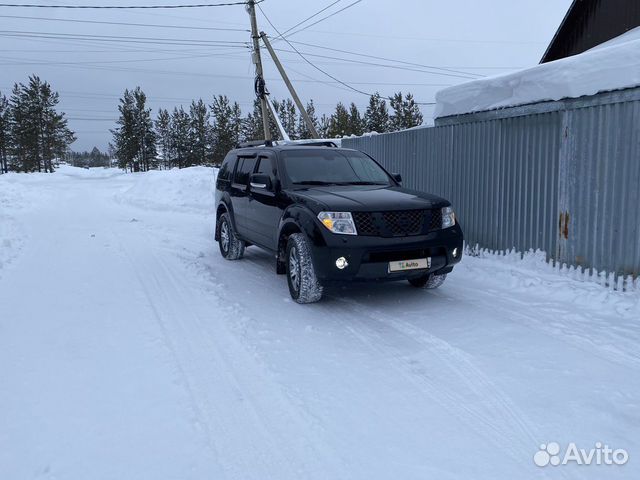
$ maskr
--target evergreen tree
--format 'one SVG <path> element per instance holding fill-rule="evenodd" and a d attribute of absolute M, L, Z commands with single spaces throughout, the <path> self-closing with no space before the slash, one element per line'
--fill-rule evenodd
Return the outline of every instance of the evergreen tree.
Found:
<path fill-rule="evenodd" d="M 162 161 L 163 168 L 168 169 L 173 166 L 173 162 L 172 135 L 171 116 L 167 109 L 159 109 L 156 121 L 155 122 L 155 126 L 157 145 Z"/>
<path fill-rule="evenodd" d="M 364 123 L 358 109 L 356 105 L 352 102 L 350 106 L 349 112 L 348 127 L 346 135 L 356 135 L 358 136 L 364 134 Z"/>
<path fill-rule="evenodd" d="M 139 87 L 132 91 L 126 89 L 118 107 L 120 115 L 115 129 L 111 130 L 113 137 L 113 144 L 120 168 L 132 171 L 148 170 L 156 154 L 155 140 L 156 140 L 150 113 L 150 109 L 146 109 L 146 96 Z"/>
<path fill-rule="evenodd" d="M 298 128 L 297 137 L 300 139 L 309 139 L 313 138 L 311 132 L 307 126 L 301 114 L 298 120 Z M 312 100 L 306 104 L 306 110 L 311 122 L 320 136 L 320 127 L 315 111 L 315 107 Z"/>
<path fill-rule="evenodd" d="M 377 92 L 370 97 L 369 103 L 364 116 L 364 127 L 366 132 L 371 132 L 384 133 L 389 131 L 390 124 L 390 120 L 387 105 L 385 100 L 381 98 L 380 94 Z"/>
<path fill-rule="evenodd" d="M 181 168 L 188 167 L 192 155 L 190 137 L 191 118 L 181 105 L 179 108 L 174 108 L 171 119 L 171 149 L 174 155 L 174 166 Z"/>
<path fill-rule="evenodd" d="M 327 135 L 330 138 L 339 138 L 348 134 L 350 123 L 350 116 L 345 106 L 340 101 L 336 107 L 334 114 L 330 117 Z"/>
<path fill-rule="evenodd" d="M 146 96 L 140 87 L 136 87 L 133 93 L 135 107 L 136 129 L 136 136 L 139 143 L 138 161 L 143 171 L 148 171 L 153 165 L 155 168 L 156 157 L 157 153 L 156 148 L 156 138 L 151 115 L 151 109 L 146 107 Z"/>
<path fill-rule="evenodd" d="M 262 122 L 261 109 L 259 100 L 254 100 L 253 109 L 242 122 L 242 126 L 241 141 L 248 141 L 262 139 L 264 136 Z"/>
<path fill-rule="evenodd" d="M 331 118 L 326 115 L 327 114 L 323 114 L 320 120 L 318 128 L 318 133 L 321 139 L 322 138 L 330 138 L 329 129 L 330 131 L 331 122 Z"/>
<path fill-rule="evenodd" d="M 291 99 L 287 98 L 286 101 L 284 99 L 280 104 L 279 109 L 279 113 L 280 119 L 284 129 L 292 140 L 297 139 L 298 126 L 297 123 L 296 107 L 294 103 Z"/>
<path fill-rule="evenodd" d="M 134 170 L 134 164 L 139 148 L 139 142 L 136 141 L 135 114 L 135 104 L 132 92 L 126 89 L 121 99 L 118 108 L 120 116 L 116 123 L 118 125 L 115 129 L 111 130 L 113 137 L 113 145 L 118 162 L 118 168 L 125 169 Z"/>
<path fill-rule="evenodd" d="M 108 154 L 101 152 L 96 146 L 89 152 L 85 151 L 83 152 L 69 152 L 66 157 L 68 162 L 77 167 L 106 167 L 110 166 L 110 158 Z"/>
<path fill-rule="evenodd" d="M 9 132 L 9 103 L 5 96 L 0 93 L 0 173 L 8 173 L 8 161 L 9 139 L 10 139 Z"/>
<path fill-rule="evenodd" d="M 30 76 L 28 85 L 20 84 L 15 84 L 9 104 L 9 124 L 10 152 L 15 158 L 17 170 L 53 172 L 53 159 L 63 156 L 67 152 L 69 145 L 75 141 L 74 133 L 67 126 L 67 121 L 62 113 L 58 113 L 55 108 L 59 102 L 59 96 L 57 92 L 53 92 L 50 85 L 46 82 L 42 82 L 38 76 Z"/>
<path fill-rule="evenodd" d="M 237 101 L 232 105 L 226 95 L 217 95 L 210 106 L 213 119 L 212 133 L 213 131 L 213 160 L 214 164 L 219 165 L 230 150 L 236 147 L 240 140 L 242 125 L 241 111 Z"/>
<path fill-rule="evenodd" d="M 390 120 L 391 130 L 394 131 L 411 128 L 421 125 L 423 122 L 423 117 L 418 105 L 416 104 L 412 94 L 408 93 L 404 99 L 401 92 L 397 92 L 391 99 L 391 106 L 394 112 Z"/>
<path fill-rule="evenodd" d="M 202 165 L 207 163 L 211 155 L 211 127 L 209 122 L 210 116 L 207 106 L 201 98 L 197 102 L 192 101 L 190 108 L 190 115 L 191 125 L 190 134 L 192 149 L 192 157 L 191 164 L 196 165 Z"/>

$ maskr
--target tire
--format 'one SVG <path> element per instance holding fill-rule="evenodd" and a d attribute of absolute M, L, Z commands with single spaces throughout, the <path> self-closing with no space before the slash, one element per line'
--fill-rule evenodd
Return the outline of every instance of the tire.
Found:
<path fill-rule="evenodd" d="M 237 260 L 243 257 L 246 243 L 238 238 L 234 230 L 231 222 L 228 213 L 223 213 L 219 219 L 218 224 L 219 232 L 218 232 L 220 252 L 225 259 L 230 260 Z"/>
<path fill-rule="evenodd" d="M 312 256 L 308 241 L 305 235 L 300 233 L 295 233 L 290 236 L 287 243 L 286 254 L 286 270 L 287 278 L 290 294 L 293 300 L 301 304 L 314 303 L 321 299 L 323 292 L 323 288 L 316 276 L 312 260 Z"/>
<path fill-rule="evenodd" d="M 440 287 L 444 282 L 447 276 L 446 274 L 440 275 L 428 274 L 420 277 L 408 279 L 409 283 L 413 286 L 417 288 L 430 289 L 434 289 Z"/>

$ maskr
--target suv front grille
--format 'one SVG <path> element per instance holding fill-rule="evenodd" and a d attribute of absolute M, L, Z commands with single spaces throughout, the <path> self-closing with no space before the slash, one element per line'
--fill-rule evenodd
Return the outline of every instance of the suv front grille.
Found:
<path fill-rule="evenodd" d="M 441 210 L 438 209 L 434 210 L 411 210 L 380 212 L 352 212 L 358 235 L 367 236 L 390 237 L 394 237 L 418 235 L 426 233 L 431 230 L 440 229 L 442 224 Z M 426 232 L 424 226 L 427 225 Z"/>

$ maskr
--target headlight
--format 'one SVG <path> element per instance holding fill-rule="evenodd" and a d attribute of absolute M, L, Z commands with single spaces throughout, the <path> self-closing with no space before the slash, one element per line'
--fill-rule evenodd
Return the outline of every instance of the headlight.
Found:
<path fill-rule="evenodd" d="M 320 212 L 317 217 L 327 229 L 336 234 L 357 235 L 354 221 L 350 212 Z"/>
<path fill-rule="evenodd" d="M 442 228 L 448 228 L 454 226 L 456 222 L 455 218 L 455 214 L 452 207 L 448 206 L 450 207 L 446 207 L 442 208 Z"/>

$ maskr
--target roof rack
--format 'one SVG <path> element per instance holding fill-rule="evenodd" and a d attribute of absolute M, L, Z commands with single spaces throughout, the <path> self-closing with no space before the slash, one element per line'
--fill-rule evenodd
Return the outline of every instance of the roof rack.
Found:
<path fill-rule="evenodd" d="M 238 148 L 256 147 L 261 146 L 273 146 L 273 142 L 270 140 L 250 140 L 252 141 L 243 142 L 238 144 Z"/>
<path fill-rule="evenodd" d="M 334 148 L 338 148 L 338 146 L 335 142 L 326 140 L 317 140 L 319 141 L 300 142 L 296 142 L 294 141 L 286 144 L 290 145 L 292 144 L 298 146 L 324 146 Z"/>
<path fill-rule="evenodd" d="M 239 143 L 237 148 L 263 147 L 262 146 L 268 147 L 279 146 L 303 146 L 301 147 L 310 146 L 321 146 L 333 148 L 338 148 L 338 146 L 335 142 L 327 140 L 307 141 L 288 141 L 278 140 L 274 141 L 270 140 L 253 140 L 250 141 Z"/>

